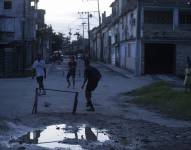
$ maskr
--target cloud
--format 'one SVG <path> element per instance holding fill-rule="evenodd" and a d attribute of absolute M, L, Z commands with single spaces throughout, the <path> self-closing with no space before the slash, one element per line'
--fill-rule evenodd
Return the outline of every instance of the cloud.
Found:
<path fill-rule="evenodd" d="M 66 32 L 68 27 L 69 26 L 75 29 L 79 28 L 79 26 L 82 22 L 82 20 L 78 20 L 79 16 L 78 12 L 83 11 L 97 11 L 97 1 L 95 0 L 89 0 L 89 2 L 86 1 L 88 0 L 81 1 L 83 0 L 40 0 L 39 4 L 39 8 L 47 10 L 46 11 L 46 16 L 45 16 L 47 25 L 48 24 L 52 24 L 53 27 L 55 31 L 61 31 Z M 100 2 L 102 13 L 105 9 L 106 10 L 109 12 L 110 12 L 110 8 L 109 7 L 110 3 L 114 0 L 100 0 Z M 96 19 L 94 19 L 92 24 L 97 24 L 96 21 Z M 98 13 L 93 14 L 96 16 L 97 14 Z"/>

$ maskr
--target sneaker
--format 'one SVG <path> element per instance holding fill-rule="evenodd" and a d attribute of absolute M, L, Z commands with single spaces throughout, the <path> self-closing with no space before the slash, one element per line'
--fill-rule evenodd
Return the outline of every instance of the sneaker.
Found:
<path fill-rule="evenodd" d="M 44 90 L 42 93 L 42 95 L 46 95 L 46 91 Z"/>
<path fill-rule="evenodd" d="M 38 94 L 37 92 L 38 96 L 39 96 L 43 95 L 42 94 L 41 90 L 38 90 Z"/>
<path fill-rule="evenodd" d="M 41 92 L 41 90 L 39 88 L 37 92 L 39 95 Z"/>

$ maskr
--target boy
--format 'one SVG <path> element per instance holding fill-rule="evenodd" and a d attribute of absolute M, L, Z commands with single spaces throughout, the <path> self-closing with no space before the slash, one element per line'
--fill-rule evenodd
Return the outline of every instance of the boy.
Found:
<path fill-rule="evenodd" d="M 98 69 L 95 69 L 97 68 L 91 66 L 89 61 L 85 61 L 85 65 L 84 78 L 84 82 L 82 86 L 82 90 L 83 89 L 87 81 L 87 83 L 85 93 L 86 98 L 87 102 L 87 107 L 89 107 L 91 108 L 86 110 L 88 111 L 95 111 L 95 109 L 92 103 L 91 96 L 92 98 L 92 90 L 93 92 L 96 88 L 100 79 L 101 79 L 101 74 Z"/>
<path fill-rule="evenodd" d="M 38 85 L 39 83 L 39 94 L 47 95 L 46 94 L 44 87 L 43 79 L 46 78 L 46 71 L 45 62 L 42 58 L 40 54 L 38 54 L 37 59 L 33 64 L 32 69 L 33 67 L 33 77 L 32 77 L 33 79 L 36 74 L 36 78 Z"/>
<path fill-rule="evenodd" d="M 72 75 L 73 85 L 73 89 L 75 86 L 75 77 L 77 64 L 75 60 L 75 58 L 76 57 L 72 56 L 71 55 L 70 60 L 68 63 L 68 72 L 67 76 L 68 88 L 69 88 L 71 84 L 70 82 L 70 78 Z"/>

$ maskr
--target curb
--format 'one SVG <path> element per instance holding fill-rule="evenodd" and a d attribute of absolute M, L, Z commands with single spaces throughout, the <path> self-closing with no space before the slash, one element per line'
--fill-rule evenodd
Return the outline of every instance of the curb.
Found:
<path fill-rule="evenodd" d="M 114 72 L 115 72 L 124 77 L 130 79 L 128 78 L 133 78 L 134 77 L 133 73 L 131 73 L 127 71 L 122 69 L 115 66 L 108 65 L 101 62 L 96 62 L 101 65 L 102 65 L 107 68 L 113 71 Z M 122 72 L 123 71 L 125 72 Z"/>

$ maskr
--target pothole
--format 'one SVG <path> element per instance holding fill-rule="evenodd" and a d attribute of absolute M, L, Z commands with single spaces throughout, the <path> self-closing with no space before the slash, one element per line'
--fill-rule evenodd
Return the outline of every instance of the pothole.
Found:
<path fill-rule="evenodd" d="M 70 126 L 66 124 L 62 124 L 58 125 L 54 125 L 48 126 L 44 129 L 42 130 L 38 130 L 26 133 L 26 134 L 17 139 L 8 142 L 12 145 L 17 144 L 21 145 L 22 144 L 30 144 L 41 147 L 46 148 L 54 149 L 59 148 L 77 150 L 84 150 L 83 145 L 86 145 L 94 143 L 98 144 L 102 144 L 105 142 L 110 140 L 110 137 L 108 133 L 107 135 L 107 130 L 102 129 L 92 128 L 87 125 L 75 126 Z"/>

